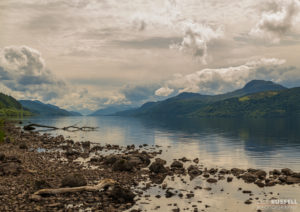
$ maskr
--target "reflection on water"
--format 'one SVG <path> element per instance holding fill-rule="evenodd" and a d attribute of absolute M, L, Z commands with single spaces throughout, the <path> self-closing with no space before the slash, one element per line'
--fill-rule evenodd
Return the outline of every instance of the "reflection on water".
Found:
<path fill-rule="evenodd" d="M 151 145 L 157 144 L 165 147 L 172 146 L 166 149 L 166 153 L 162 156 L 168 159 L 185 156 L 192 158 L 198 157 L 205 165 L 221 166 L 226 167 L 258 167 L 267 169 L 287 167 L 300 171 L 300 120 L 270 119 L 259 120 L 221 119 L 174 119 L 154 120 L 119 117 L 61 117 L 57 118 L 45 117 L 36 117 L 24 121 L 24 125 L 29 121 L 36 123 L 61 127 L 76 124 L 79 126 L 96 126 L 99 128 L 94 132 L 79 132 L 73 133 L 61 131 L 52 131 L 53 135 L 62 134 L 66 137 L 70 136 L 73 140 L 88 140 L 103 144 L 107 143 L 124 145 L 133 144 L 139 145 L 145 143 Z"/>

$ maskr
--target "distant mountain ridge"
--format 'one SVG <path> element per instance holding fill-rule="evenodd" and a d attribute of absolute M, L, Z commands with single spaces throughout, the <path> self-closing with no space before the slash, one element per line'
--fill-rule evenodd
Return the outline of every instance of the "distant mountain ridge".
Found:
<path fill-rule="evenodd" d="M 162 101 L 156 102 L 150 102 L 146 103 L 140 107 L 135 109 L 123 111 L 114 114 L 120 116 L 163 116 L 168 117 L 183 116 L 187 116 L 208 105 L 217 102 L 232 98 L 240 97 L 251 94 L 267 91 L 279 91 L 287 89 L 283 86 L 270 81 L 258 80 L 252 80 L 246 84 L 243 88 L 228 93 L 216 95 L 203 95 L 196 93 L 182 93 L 176 96 Z"/>
<path fill-rule="evenodd" d="M 88 115 L 91 116 L 104 116 L 113 114 L 117 112 L 127 110 L 132 109 L 132 106 L 128 105 L 114 105 L 116 106 L 111 106 L 104 108 L 98 110 Z"/>
<path fill-rule="evenodd" d="M 72 111 L 68 111 L 64 109 L 59 108 L 59 107 L 54 105 L 48 104 L 43 103 L 37 100 L 32 101 L 30 100 L 20 100 L 19 102 L 21 103 L 23 107 L 29 110 L 33 113 L 37 115 L 48 116 L 81 116 L 81 114 L 77 112 Z"/>

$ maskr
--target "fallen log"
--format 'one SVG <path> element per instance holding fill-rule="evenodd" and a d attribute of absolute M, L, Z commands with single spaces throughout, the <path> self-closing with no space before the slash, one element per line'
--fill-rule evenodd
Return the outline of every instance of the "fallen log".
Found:
<path fill-rule="evenodd" d="M 66 193 L 70 193 L 86 191 L 99 191 L 110 186 L 113 186 L 117 184 L 117 182 L 111 179 L 102 179 L 97 185 L 91 186 L 69 187 L 67 188 L 45 189 L 42 189 L 37 191 L 33 194 L 31 198 L 34 199 L 39 199 L 44 195 L 52 195 Z"/>
<path fill-rule="evenodd" d="M 82 131 L 92 131 L 96 130 L 96 127 L 89 127 L 87 126 L 79 127 L 75 125 L 73 125 L 61 128 L 56 127 L 52 126 L 36 124 L 33 123 L 33 124 L 26 125 L 22 128 L 25 130 L 30 131 L 35 130 L 36 127 L 41 128 L 46 128 L 50 130 L 62 130 L 71 132 Z"/>

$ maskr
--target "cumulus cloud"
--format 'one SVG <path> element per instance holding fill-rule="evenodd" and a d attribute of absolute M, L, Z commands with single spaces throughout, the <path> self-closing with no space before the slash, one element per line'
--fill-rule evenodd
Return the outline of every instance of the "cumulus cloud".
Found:
<path fill-rule="evenodd" d="M 43 100 L 48 101 L 59 96 L 62 88 L 66 86 L 65 82 L 56 78 L 45 66 L 45 62 L 41 55 L 38 51 L 26 46 L 16 47 L 18 46 L 11 46 L 0 49 L 0 74 L 1 82 L 9 89 L 19 94 L 22 93 L 26 96 L 33 98 L 39 98 Z"/>
<path fill-rule="evenodd" d="M 0 80 L 1 78 L 0 86 L 1 92 L 11 95 L 18 99 L 40 100 L 47 103 L 50 103 L 67 108 L 74 108 L 75 104 L 77 109 L 89 108 L 93 109 L 97 109 L 99 104 L 109 101 L 107 98 L 101 98 L 96 95 L 89 94 L 87 89 L 80 89 L 73 86 L 61 79 L 59 79 L 46 67 L 45 62 L 41 55 L 38 51 L 27 46 L 11 46 L 0 49 Z"/>
<path fill-rule="evenodd" d="M 171 89 L 167 87 L 161 87 L 163 88 L 159 88 L 159 89 L 155 91 L 155 95 L 160 96 L 168 96 L 175 91 L 173 90 L 175 89 Z"/>
<path fill-rule="evenodd" d="M 259 21 L 254 28 L 250 31 L 250 35 L 268 40 L 274 43 L 279 43 L 282 37 L 293 31 L 294 26 L 295 27 L 297 20 L 299 20 L 300 3 L 298 0 L 274 0 L 269 3 L 263 12 Z"/>
<path fill-rule="evenodd" d="M 300 72 L 297 68 L 293 67 L 286 68 L 281 66 L 287 61 L 281 59 L 273 58 L 262 58 L 262 59 L 251 61 L 239 66 L 225 68 L 213 69 L 203 69 L 194 73 L 186 75 L 181 75 L 179 74 L 174 77 L 174 79 L 167 81 L 164 86 L 157 90 L 156 90 L 155 94 L 161 96 L 166 96 L 171 93 L 170 91 L 175 91 L 179 93 L 184 92 L 199 92 L 205 94 L 218 94 L 234 90 L 242 87 L 249 81 L 254 79 L 258 79 L 271 80 L 275 82 L 282 83 L 282 82 L 287 83 L 299 80 L 300 78 Z"/>
<path fill-rule="evenodd" d="M 183 22 L 183 28 L 184 34 L 181 43 L 173 44 L 169 48 L 176 49 L 177 49 L 183 52 L 188 53 L 199 59 L 205 64 L 206 62 L 207 55 L 208 49 L 207 51 L 207 46 L 209 42 L 215 39 L 221 38 L 223 35 L 223 30 L 220 28 L 214 29 L 208 25 L 200 24 L 190 21 L 187 21 Z"/>

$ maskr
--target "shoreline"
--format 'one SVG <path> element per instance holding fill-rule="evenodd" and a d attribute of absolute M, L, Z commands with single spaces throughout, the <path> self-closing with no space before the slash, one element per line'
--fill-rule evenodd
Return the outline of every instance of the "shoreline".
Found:
<path fill-rule="evenodd" d="M 288 186 L 299 186 L 300 180 L 300 174 L 289 169 L 273 170 L 268 173 L 263 170 L 250 168 L 246 170 L 237 168 L 227 169 L 208 168 L 200 165 L 199 159 L 181 158 L 175 160 L 170 164 L 158 157 L 164 152 L 157 146 L 150 147 L 151 150 L 145 150 L 146 144 L 137 147 L 133 145 L 124 147 L 117 145 L 107 145 L 103 146 L 89 142 L 76 142 L 66 139 L 61 136 L 54 137 L 36 132 L 25 131 L 7 121 L 4 125 L 6 136 L 0 146 L 0 204 L 0 211 L 7 211 L 13 210 L 42 211 L 52 210 L 59 211 L 89 210 L 108 211 L 138 211 L 138 205 L 143 203 L 139 200 L 145 196 L 145 192 L 154 187 L 159 187 L 164 191 L 163 195 L 167 198 L 177 197 L 181 198 L 192 199 L 195 189 L 209 190 L 210 189 L 199 186 L 187 192 L 185 196 L 174 188 L 168 187 L 169 179 L 182 178 L 190 178 L 180 183 L 186 184 L 196 179 L 212 185 L 223 183 L 230 184 L 238 180 L 246 184 L 254 184 L 260 189 L 281 185 Z M 117 183 L 101 191 L 85 191 L 42 196 L 34 196 L 34 193 L 42 189 L 53 189 L 69 187 L 77 187 L 89 185 L 95 185 L 103 179 L 110 179 Z M 198 207 L 194 207 L 196 200 L 190 203 L 189 211 L 198 211 Z M 250 205 L 256 201 L 250 196 L 243 204 Z M 242 193 L 251 195 L 252 191 L 240 189 Z M 180 208 L 176 206 L 169 210 L 180 211 Z M 211 208 L 211 206 L 204 204 L 205 208 Z M 162 198 L 155 195 L 156 200 Z"/>

